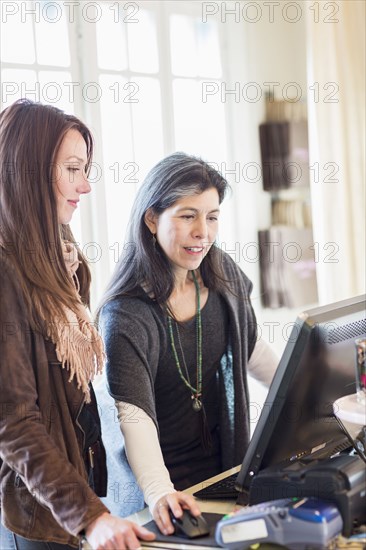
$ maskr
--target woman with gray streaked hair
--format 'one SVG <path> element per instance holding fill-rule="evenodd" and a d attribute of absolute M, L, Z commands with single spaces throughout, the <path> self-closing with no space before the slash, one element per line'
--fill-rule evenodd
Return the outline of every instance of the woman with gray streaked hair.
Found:
<path fill-rule="evenodd" d="M 160 161 L 149 173 L 139 189 L 131 214 L 126 245 L 99 309 L 99 319 L 106 346 L 108 391 L 115 400 L 128 460 L 159 528 L 166 534 L 174 532 L 167 509 L 179 517 L 185 507 L 198 516 L 199 510 L 192 496 L 181 491 L 187 488 L 242 462 L 249 440 L 249 399 L 247 385 L 247 369 L 266 384 L 270 381 L 277 363 L 271 351 L 260 340 L 257 344 L 256 318 L 250 301 L 251 282 L 230 257 L 215 245 L 221 203 L 229 186 L 221 174 L 201 159 L 181 153 L 175 153 Z"/>

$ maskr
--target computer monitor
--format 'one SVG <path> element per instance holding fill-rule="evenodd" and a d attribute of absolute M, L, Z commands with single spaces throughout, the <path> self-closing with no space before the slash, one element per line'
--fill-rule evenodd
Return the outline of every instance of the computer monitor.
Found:
<path fill-rule="evenodd" d="M 366 296 L 364 295 L 307 311 L 299 315 L 295 323 L 271 385 L 236 481 L 236 489 L 242 493 L 242 501 L 248 494 L 253 477 L 261 470 L 270 466 L 290 464 L 294 460 L 306 457 L 317 458 L 328 458 L 350 446 L 347 436 L 340 427 L 333 413 L 333 402 L 339 397 L 356 392 L 355 375 L 355 339 L 366 335 Z"/>

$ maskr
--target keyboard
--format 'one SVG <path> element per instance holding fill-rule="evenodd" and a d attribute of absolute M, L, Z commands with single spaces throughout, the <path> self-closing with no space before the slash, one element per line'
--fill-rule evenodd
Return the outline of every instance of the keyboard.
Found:
<path fill-rule="evenodd" d="M 238 474 L 237 472 L 223 479 L 205 487 L 193 493 L 194 496 L 203 499 L 237 499 L 239 492 L 235 488 L 235 484 Z"/>

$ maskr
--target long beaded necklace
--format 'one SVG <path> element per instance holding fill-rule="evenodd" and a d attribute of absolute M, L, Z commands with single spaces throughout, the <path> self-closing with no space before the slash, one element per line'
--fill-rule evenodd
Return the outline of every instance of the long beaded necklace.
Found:
<path fill-rule="evenodd" d="M 181 343 L 178 326 L 176 323 L 177 334 L 184 366 L 187 378 L 184 375 L 180 363 L 175 344 L 173 330 L 172 319 L 168 314 L 168 325 L 170 340 L 175 361 L 180 377 L 184 383 L 191 391 L 192 407 L 195 412 L 200 412 L 202 409 L 202 358 L 202 325 L 201 316 L 200 293 L 199 285 L 196 277 L 194 271 L 191 271 L 192 277 L 195 285 L 197 305 L 196 320 L 196 337 L 197 353 L 196 382 L 196 389 L 191 383 L 188 372 Z"/>

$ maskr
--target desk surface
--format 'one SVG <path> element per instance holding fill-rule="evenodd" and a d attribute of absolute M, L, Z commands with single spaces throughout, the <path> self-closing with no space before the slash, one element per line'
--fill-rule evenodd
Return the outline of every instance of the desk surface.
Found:
<path fill-rule="evenodd" d="M 235 507 L 235 500 L 228 501 L 212 500 L 206 500 L 196 499 L 202 512 L 218 513 L 224 515 L 233 511 Z M 205 487 L 211 484 L 239 471 L 241 466 L 233 468 L 189 488 L 184 492 L 191 494 L 201 489 L 204 485 Z M 152 517 L 147 507 L 145 509 L 137 513 L 130 515 L 128 519 L 139 524 L 144 524 L 150 521 Z M 178 544 L 171 542 L 173 543 L 169 543 L 169 549 L 174 550 L 207 550 L 208 546 L 203 546 L 184 544 Z M 164 543 L 143 543 L 141 549 L 155 548 L 164 548 Z"/>
<path fill-rule="evenodd" d="M 236 508 L 236 504 L 235 500 L 226 501 L 214 500 L 206 500 L 196 499 L 202 512 L 207 512 L 223 514 L 224 515 L 231 512 Z M 213 547 L 175 543 L 170 543 L 168 548 L 165 543 L 153 543 L 142 543 L 141 550 L 147 550 L 153 548 L 176 550 L 207 550 Z M 203 487 L 220 480 L 239 471 L 240 469 L 240 465 L 225 472 L 204 481 L 186 490 L 185 492 L 192 494 Z M 139 524 L 144 524 L 151 521 L 152 517 L 147 507 L 145 509 L 137 513 L 131 515 L 127 518 Z M 347 540 L 342 537 L 338 538 L 333 546 L 334 550 L 346 547 Z M 362 542 L 358 545 L 355 544 L 352 548 L 363 548 Z"/>

